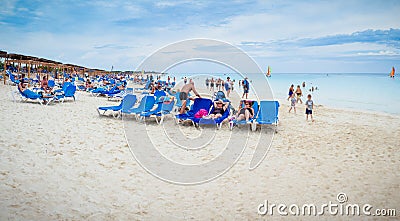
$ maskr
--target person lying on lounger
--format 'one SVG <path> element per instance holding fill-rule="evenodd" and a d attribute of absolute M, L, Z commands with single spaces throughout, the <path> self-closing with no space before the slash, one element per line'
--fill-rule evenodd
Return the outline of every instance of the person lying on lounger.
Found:
<path fill-rule="evenodd" d="M 18 88 L 21 93 L 25 96 L 29 98 L 52 98 L 55 96 L 43 94 L 39 94 L 29 89 L 27 85 L 29 84 L 24 80 L 24 74 L 23 74 L 21 79 L 18 85 Z"/>
<path fill-rule="evenodd" d="M 125 90 L 126 84 L 126 82 L 122 82 L 122 84 L 118 86 L 117 87 L 118 90 Z"/>
<path fill-rule="evenodd" d="M 223 101 L 219 99 L 220 100 L 214 101 L 214 107 L 213 111 L 210 115 L 205 117 L 205 118 L 214 119 L 222 117 L 222 116 L 225 112 L 227 109 L 229 105 L 229 102 L 223 102 Z"/>
<path fill-rule="evenodd" d="M 18 85 L 20 91 L 23 92 L 27 89 L 28 83 L 29 82 L 26 82 L 25 78 L 25 74 L 22 74 L 21 79 L 18 81 L 20 81 Z"/>
<path fill-rule="evenodd" d="M 254 109 L 252 107 L 252 101 L 250 101 L 244 100 L 246 101 L 241 101 L 240 103 L 238 112 L 236 116 L 236 120 L 239 121 L 240 121 L 245 119 L 247 123 L 250 123 L 250 118 L 253 118 L 254 114 Z M 244 107 L 242 107 L 243 102 L 245 103 Z"/>

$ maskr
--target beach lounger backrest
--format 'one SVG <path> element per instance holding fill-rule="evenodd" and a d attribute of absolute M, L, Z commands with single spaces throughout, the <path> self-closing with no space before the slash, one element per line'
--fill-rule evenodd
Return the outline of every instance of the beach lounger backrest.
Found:
<path fill-rule="evenodd" d="M 257 101 L 252 101 L 253 103 L 252 107 L 254 110 L 255 111 L 254 116 L 253 118 L 257 117 L 257 116 L 259 112 L 259 105 Z"/>
<path fill-rule="evenodd" d="M 203 98 L 196 98 L 192 106 L 191 105 L 191 110 L 186 113 L 189 115 L 193 115 L 199 111 L 200 109 L 204 109 L 208 111 L 212 105 L 212 101 L 211 99 Z"/>
<path fill-rule="evenodd" d="M 157 102 L 159 102 L 159 98 L 163 96 L 166 96 L 166 92 L 162 90 L 158 90 L 154 92 L 154 95 Z"/>
<path fill-rule="evenodd" d="M 41 96 L 39 94 L 32 91 L 28 89 L 27 89 L 23 92 L 21 91 L 19 87 L 18 88 L 17 86 L 18 90 L 23 97 L 34 100 L 37 99 L 41 98 Z"/>
<path fill-rule="evenodd" d="M 15 79 L 15 75 L 13 74 L 8 70 L 6 71 L 9 76 L 10 81 L 16 84 L 20 83 L 18 82 L 20 81 Z"/>
<path fill-rule="evenodd" d="M 66 89 L 64 93 L 64 96 L 67 97 L 73 97 L 75 94 L 76 90 L 76 86 L 72 84 L 69 84 Z"/>
<path fill-rule="evenodd" d="M 53 88 L 55 85 L 55 81 L 53 80 L 48 80 L 48 87 Z"/>
<path fill-rule="evenodd" d="M 64 82 L 63 86 L 62 87 L 62 91 L 65 93 L 66 90 L 69 85 L 73 85 L 72 84 L 71 82 Z"/>
<path fill-rule="evenodd" d="M 130 109 L 135 105 L 136 101 L 137 100 L 136 95 L 135 95 L 130 94 L 126 95 L 123 99 L 121 103 L 122 105 L 122 111 L 126 111 Z"/>
<path fill-rule="evenodd" d="M 181 102 L 179 95 L 180 97 L 180 92 L 178 92 L 174 95 L 176 102 L 175 106 L 179 107 L 180 109 L 182 106 L 182 100 Z M 190 107 L 190 100 L 188 97 L 186 104 L 187 107 Z"/>
<path fill-rule="evenodd" d="M 145 87 L 143 88 L 146 90 L 150 89 L 150 86 L 151 82 L 149 79 L 146 83 Z"/>
<path fill-rule="evenodd" d="M 182 102 L 179 97 L 180 93 L 181 92 L 177 92 L 174 96 L 176 101 L 176 105 L 177 107 L 181 107 L 182 106 Z"/>
<path fill-rule="evenodd" d="M 278 118 L 279 102 L 277 101 L 261 101 L 260 104 L 260 109 L 256 119 L 257 123 L 262 124 L 272 124 L 277 123 Z"/>
<path fill-rule="evenodd" d="M 224 92 L 223 91 L 220 91 L 216 92 L 215 96 L 215 100 L 220 100 L 218 99 L 224 100 L 226 97 Z"/>
<path fill-rule="evenodd" d="M 163 102 L 161 110 L 162 113 L 165 114 L 170 113 L 173 109 L 175 102 L 176 101 L 171 101 L 173 102 L 167 103 Z"/>
<path fill-rule="evenodd" d="M 143 111 L 150 111 L 153 107 L 155 103 L 155 97 L 153 96 L 146 96 L 142 98 L 141 105 L 143 101 Z"/>

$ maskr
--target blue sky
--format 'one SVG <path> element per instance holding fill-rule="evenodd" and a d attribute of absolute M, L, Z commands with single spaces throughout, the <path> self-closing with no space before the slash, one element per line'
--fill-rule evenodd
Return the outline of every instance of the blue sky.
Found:
<path fill-rule="evenodd" d="M 388 73 L 393 65 L 400 71 L 400 1 L 351 1 L 218 1 L 101 1 L 66 1 L 56 0 L 52 1 L 32 0 L 28 1 L 0 0 L 0 49 L 13 53 L 21 53 L 89 67 L 109 70 L 112 66 L 119 70 L 134 70 L 144 58 L 165 45 L 182 40 L 196 38 L 209 38 L 231 43 L 245 51 L 265 70 L 269 64 L 274 72 L 289 73 L 327 72 Z M 183 65 L 181 71 L 196 72 L 213 72 L 215 66 L 199 65 Z"/>

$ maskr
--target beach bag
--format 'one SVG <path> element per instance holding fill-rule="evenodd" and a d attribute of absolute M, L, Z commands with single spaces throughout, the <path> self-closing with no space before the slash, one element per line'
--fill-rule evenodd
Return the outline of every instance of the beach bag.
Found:
<path fill-rule="evenodd" d="M 207 110 L 203 109 L 201 109 L 196 113 L 195 113 L 194 117 L 197 118 L 202 118 L 202 117 L 207 115 L 208 114 Z"/>

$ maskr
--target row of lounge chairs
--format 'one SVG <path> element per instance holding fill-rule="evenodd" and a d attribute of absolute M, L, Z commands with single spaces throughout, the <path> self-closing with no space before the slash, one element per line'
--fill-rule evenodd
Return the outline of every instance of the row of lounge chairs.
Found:
<path fill-rule="evenodd" d="M 148 118 L 154 117 L 159 125 L 163 122 L 165 116 L 171 114 L 173 110 L 175 104 L 175 100 L 169 101 L 166 100 L 166 94 L 163 90 L 153 95 L 146 95 L 140 100 L 139 104 L 135 106 L 138 99 L 136 95 L 132 94 L 127 94 L 122 100 L 119 105 L 115 106 L 111 106 L 99 107 L 97 109 L 99 115 L 104 115 L 111 110 L 113 117 L 122 117 L 122 115 L 134 115 L 139 121 L 139 119 L 144 121 Z"/>
<path fill-rule="evenodd" d="M 15 94 L 19 94 L 16 96 L 19 97 L 21 101 L 36 101 L 42 105 L 47 105 L 54 102 L 61 102 L 63 103 L 66 99 L 71 98 L 75 101 L 76 99 L 75 93 L 76 91 L 76 86 L 73 84 L 69 82 L 65 82 L 61 88 L 57 90 L 54 90 L 54 94 L 52 95 L 44 96 L 37 92 L 37 89 L 28 90 L 22 91 L 19 89 L 18 85 L 16 86 L 17 90 L 17 91 L 11 93 L 12 97 L 15 102 L 16 100 Z"/>
<path fill-rule="evenodd" d="M 228 120 L 233 113 L 229 107 L 221 117 L 212 119 L 199 117 L 195 115 L 201 110 L 206 110 L 210 115 L 214 110 L 213 100 L 205 98 L 199 98 L 195 99 L 194 104 L 190 106 L 190 110 L 183 114 L 176 114 L 181 106 L 181 102 L 179 98 L 179 92 L 173 96 L 177 98 L 170 102 L 160 99 L 166 96 L 165 91 L 156 91 L 154 95 L 146 95 L 140 100 L 138 105 L 135 105 L 138 99 L 135 94 L 129 94 L 125 96 L 119 105 L 113 106 L 99 107 L 97 110 L 100 115 L 105 115 L 107 111 L 111 111 L 114 117 L 122 117 L 123 114 L 131 115 L 135 115 L 136 119 L 145 121 L 147 118 L 154 117 L 159 125 L 163 122 L 165 116 L 172 115 L 176 122 L 178 123 L 190 121 L 194 126 L 207 125 L 216 125 L 219 130 L 224 122 L 229 122 L 229 128 L 232 130 L 234 126 L 249 124 L 245 121 Z M 255 131 L 259 125 L 278 125 L 278 116 L 279 102 L 275 101 L 260 101 L 260 103 L 253 101 L 253 108 L 255 111 L 254 117 L 250 121 L 252 130 Z"/>

